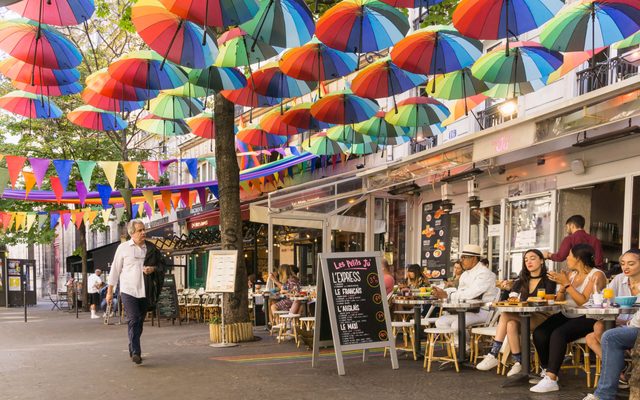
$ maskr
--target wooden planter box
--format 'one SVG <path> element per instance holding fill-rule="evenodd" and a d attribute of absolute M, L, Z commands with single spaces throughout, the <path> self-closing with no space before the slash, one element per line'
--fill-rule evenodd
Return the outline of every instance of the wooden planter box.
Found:
<path fill-rule="evenodd" d="M 246 323 L 227 324 L 225 327 L 225 334 L 226 342 L 233 343 L 252 341 L 254 337 L 252 323 L 250 322 L 244 322 Z M 210 337 L 211 343 L 222 343 L 222 335 L 221 324 L 209 324 Z"/>

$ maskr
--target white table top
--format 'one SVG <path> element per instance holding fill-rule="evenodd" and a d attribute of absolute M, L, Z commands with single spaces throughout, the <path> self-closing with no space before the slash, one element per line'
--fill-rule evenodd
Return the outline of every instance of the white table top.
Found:
<path fill-rule="evenodd" d="M 425 305 L 436 304 L 441 302 L 441 300 L 432 298 L 414 299 L 399 299 L 393 298 L 393 300 L 392 300 L 394 304 L 407 305 Z"/>
<path fill-rule="evenodd" d="M 441 307 L 445 309 L 456 310 L 461 310 L 476 309 L 482 307 L 486 305 L 486 303 L 480 300 L 470 300 L 463 302 L 442 302 Z"/>
<path fill-rule="evenodd" d="M 552 312 L 559 311 L 562 307 L 559 305 L 531 306 L 520 306 L 515 305 L 511 306 L 494 306 L 495 309 L 503 312 L 522 313 L 545 312 Z"/>

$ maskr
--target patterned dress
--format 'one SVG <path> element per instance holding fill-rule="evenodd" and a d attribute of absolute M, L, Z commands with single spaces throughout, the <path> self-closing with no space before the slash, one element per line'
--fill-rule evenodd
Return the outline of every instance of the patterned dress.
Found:
<path fill-rule="evenodd" d="M 290 277 L 283 285 L 281 290 L 286 291 L 291 295 L 298 293 L 300 290 L 300 283 L 297 277 Z M 286 298 L 277 302 L 276 305 L 277 310 L 282 311 L 286 311 L 290 309 L 293 303 L 292 299 Z"/>

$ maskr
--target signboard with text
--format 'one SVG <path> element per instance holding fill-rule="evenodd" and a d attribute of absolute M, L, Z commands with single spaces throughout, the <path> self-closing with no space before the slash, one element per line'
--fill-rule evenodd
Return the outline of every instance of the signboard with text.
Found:
<path fill-rule="evenodd" d="M 209 252 L 209 261 L 207 274 L 206 289 L 207 292 L 223 293 L 234 293 L 235 289 L 235 284 L 238 250 L 213 250 Z"/>
<path fill-rule="evenodd" d="M 421 235 L 421 268 L 427 268 L 430 278 L 445 278 L 451 275 L 450 266 L 450 249 L 451 243 L 450 220 L 449 214 L 445 213 L 440 206 L 441 202 L 437 201 L 423 204 L 422 214 Z"/>

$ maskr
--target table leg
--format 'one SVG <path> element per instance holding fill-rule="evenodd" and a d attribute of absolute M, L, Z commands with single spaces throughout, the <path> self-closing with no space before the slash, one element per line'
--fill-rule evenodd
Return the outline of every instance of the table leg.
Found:
<path fill-rule="evenodd" d="M 424 356 L 421 352 L 421 335 L 422 331 L 421 326 L 421 305 L 415 305 L 414 308 L 414 347 L 415 353 L 418 359 L 420 359 Z"/>
<path fill-rule="evenodd" d="M 458 361 L 460 365 L 466 362 L 466 315 L 465 311 L 458 311 L 458 336 L 459 340 L 458 347 Z"/>
<path fill-rule="evenodd" d="M 615 319 L 606 319 L 605 321 L 604 319 L 604 324 L 605 330 L 607 330 L 615 328 Z"/>
<path fill-rule="evenodd" d="M 518 374 L 507 378 L 501 387 L 506 387 L 517 386 L 528 383 L 530 371 L 530 318 L 531 314 L 527 313 L 522 313 L 520 316 L 520 332 L 522 364 L 522 371 Z"/>

